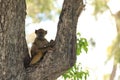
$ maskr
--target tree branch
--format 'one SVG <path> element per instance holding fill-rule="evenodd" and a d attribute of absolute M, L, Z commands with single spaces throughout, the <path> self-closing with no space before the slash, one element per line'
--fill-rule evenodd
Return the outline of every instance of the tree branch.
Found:
<path fill-rule="evenodd" d="M 54 80 L 62 74 L 68 69 L 73 66 L 76 60 L 76 28 L 79 15 L 82 11 L 84 7 L 83 2 L 82 0 L 64 0 L 62 11 L 60 15 L 58 26 L 57 34 L 56 37 L 55 41 L 56 43 L 53 51 L 49 50 L 46 54 L 42 61 L 38 64 L 34 66 L 27 69 L 27 74 L 28 72 L 27 79 L 30 80 Z"/>

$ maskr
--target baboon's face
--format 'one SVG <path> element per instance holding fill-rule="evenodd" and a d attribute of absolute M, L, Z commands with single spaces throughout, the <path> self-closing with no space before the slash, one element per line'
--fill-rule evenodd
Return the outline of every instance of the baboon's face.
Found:
<path fill-rule="evenodd" d="M 36 36 L 40 38 L 44 38 L 44 37 L 47 33 L 48 32 L 43 29 L 37 29 L 39 30 L 35 30 Z"/>

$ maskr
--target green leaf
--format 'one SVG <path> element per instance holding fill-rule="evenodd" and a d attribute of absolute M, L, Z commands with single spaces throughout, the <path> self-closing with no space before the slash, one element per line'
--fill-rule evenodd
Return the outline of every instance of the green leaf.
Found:
<path fill-rule="evenodd" d="M 69 79 L 71 79 L 74 80 L 72 79 L 77 80 L 82 80 L 84 78 L 86 80 L 88 75 L 88 71 L 82 71 L 82 68 L 80 62 L 78 65 L 76 64 L 65 73 L 61 76 L 65 79 L 63 80 Z M 77 53 L 76 54 L 77 56 L 81 54 L 80 53 L 82 52 L 83 49 L 87 54 L 88 48 L 88 46 L 87 39 L 83 38 L 81 38 L 81 34 L 79 33 L 77 33 L 77 51 L 76 49 Z"/>
<path fill-rule="evenodd" d="M 88 50 L 88 43 L 86 39 L 85 38 L 81 38 L 80 35 L 80 33 L 76 34 L 78 35 L 77 38 L 77 53 L 75 54 L 79 55 L 80 55 L 80 54 L 82 51 L 83 49 L 87 54 Z"/>

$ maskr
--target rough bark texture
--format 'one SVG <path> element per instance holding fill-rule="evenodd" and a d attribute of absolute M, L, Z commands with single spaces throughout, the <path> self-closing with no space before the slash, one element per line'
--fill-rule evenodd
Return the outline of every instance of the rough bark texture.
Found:
<path fill-rule="evenodd" d="M 62 11 L 60 16 L 58 24 L 58 28 L 56 37 L 55 42 L 56 40 L 56 44 L 53 51 L 49 50 L 46 54 L 41 62 L 36 65 L 32 67 L 30 67 L 25 70 L 23 66 L 23 58 L 28 51 L 27 51 L 25 39 L 24 23 L 25 21 L 25 1 L 23 0 L 0 0 L 0 44 L 0 72 L 1 72 L 0 76 L 0 80 L 54 80 L 62 74 L 68 69 L 73 66 L 76 60 L 76 29 L 78 18 L 80 14 L 84 7 L 83 2 L 82 0 L 64 0 Z"/>
<path fill-rule="evenodd" d="M 1 72 L 0 76 L 0 80 L 24 80 L 25 71 L 23 65 L 23 61 L 24 53 L 26 52 L 27 48 L 25 40 L 25 15 L 26 17 L 25 8 L 26 10 L 25 5 L 25 0 L 0 0 L 0 74 Z"/>

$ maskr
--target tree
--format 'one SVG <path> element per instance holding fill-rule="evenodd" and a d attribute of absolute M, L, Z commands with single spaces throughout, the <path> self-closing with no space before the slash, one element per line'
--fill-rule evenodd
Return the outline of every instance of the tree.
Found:
<path fill-rule="evenodd" d="M 115 40 L 111 46 L 108 48 L 110 49 L 109 52 L 109 57 L 110 59 L 113 55 L 114 59 L 114 60 L 112 72 L 110 76 L 110 80 L 114 80 L 114 78 L 116 74 L 117 66 L 120 62 L 120 56 L 119 58 L 120 54 L 120 46 L 119 48 L 120 40 L 120 17 L 117 16 L 120 16 L 120 12 L 119 10 L 116 14 L 112 14 L 114 17 L 116 22 L 117 36 Z"/>
<path fill-rule="evenodd" d="M 56 8 L 54 4 L 56 4 L 56 0 L 26 0 L 27 6 L 27 15 L 31 17 L 32 18 L 34 22 L 43 20 L 48 19 L 52 19 L 53 17 L 53 13 L 54 15 L 59 12 L 60 12 L 60 9 Z"/>
<path fill-rule="evenodd" d="M 26 74 L 24 68 L 23 63 L 23 59 L 24 55 L 27 51 L 27 47 L 25 39 L 25 21 L 26 11 L 25 0 L 1 0 L 0 3 L 0 74 L 1 72 L 0 77 L 0 79 L 3 80 L 24 80 L 25 74 Z"/>
<path fill-rule="evenodd" d="M 64 80 L 69 80 L 67 79 L 72 80 L 84 80 L 82 79 L 87 80 L 87 78 L 89 75 L 89 71 L 87 70 L 83 70 L 81 65 L 83 65 L 78 61 L 76 59 L 76 62 L 73 67 L 68 70 L 63 74 L 62 73 L 62 78 L 63 76 Z M 83 52 L 81 51 L 85 51 L 87 54 L 88 48 L 88 44 L 87 39 L 81 37 L 80 33 L 77 33 L 77 45 L 76 43 L 77 47 L 77 50 L 76 51 L 77 57 L 81 55 L 80 54 Z"/>
<path fill-rule="evenodd" d="M 76 58 L 76 27 L 78 19 L 78 18 L 84 7 L 83 1 L 81 0 L 64 0 L 62 11 L 60 15 L 59 21 L 58 24 L 58 28 L 55 41 L 56 41 L 56 43 L 53 51 L 48 51 L 41 62 L 34 66 L 29 68 L 25 69 L 23 65 L 23 60 L 26 54 L 28 54 L 27 43 L 26 45 L 25 34 L 25 23 L 26 9 L 25 0 L 1 0 L 0 3 L 0 47 L 0 70 L 1 74 L 0 75 L 0 79 L 5 80 L 54 80 L 62 74 L 67 70 L 74 65 Z"/>
<path fill-rule="evenodd" d="M 117 32 L 117 36 L 115 40 L 112 45 L 108 47 L 108 51 L 109 53 L 108 57 L 110 60 L 113 56 L 114 58 L 114 60 L 112 72 L 110 76 L 110 80 L 114 80 L 115 74 L 116 76 L 117 64 L 119 64 L 120 62 L 120 56 L 119 58 L 120 54 L 120 46 L 119 48 L 120 40 L 120 16 L 119 18 L 120 14 L 120 10 L 113 14 L 113 11 L 112 13 L 110 6 L 109 8 L 108 2 L 111 0 L 94 0 L 93 3 L 95 9 L 94 10 L 94 15 L 97 15 L 98 13 L 102 13 L 106 11 L 107 10 L 109 10 L 111 14 L 111 17 L 112 15 L 115 19 Z"/>

